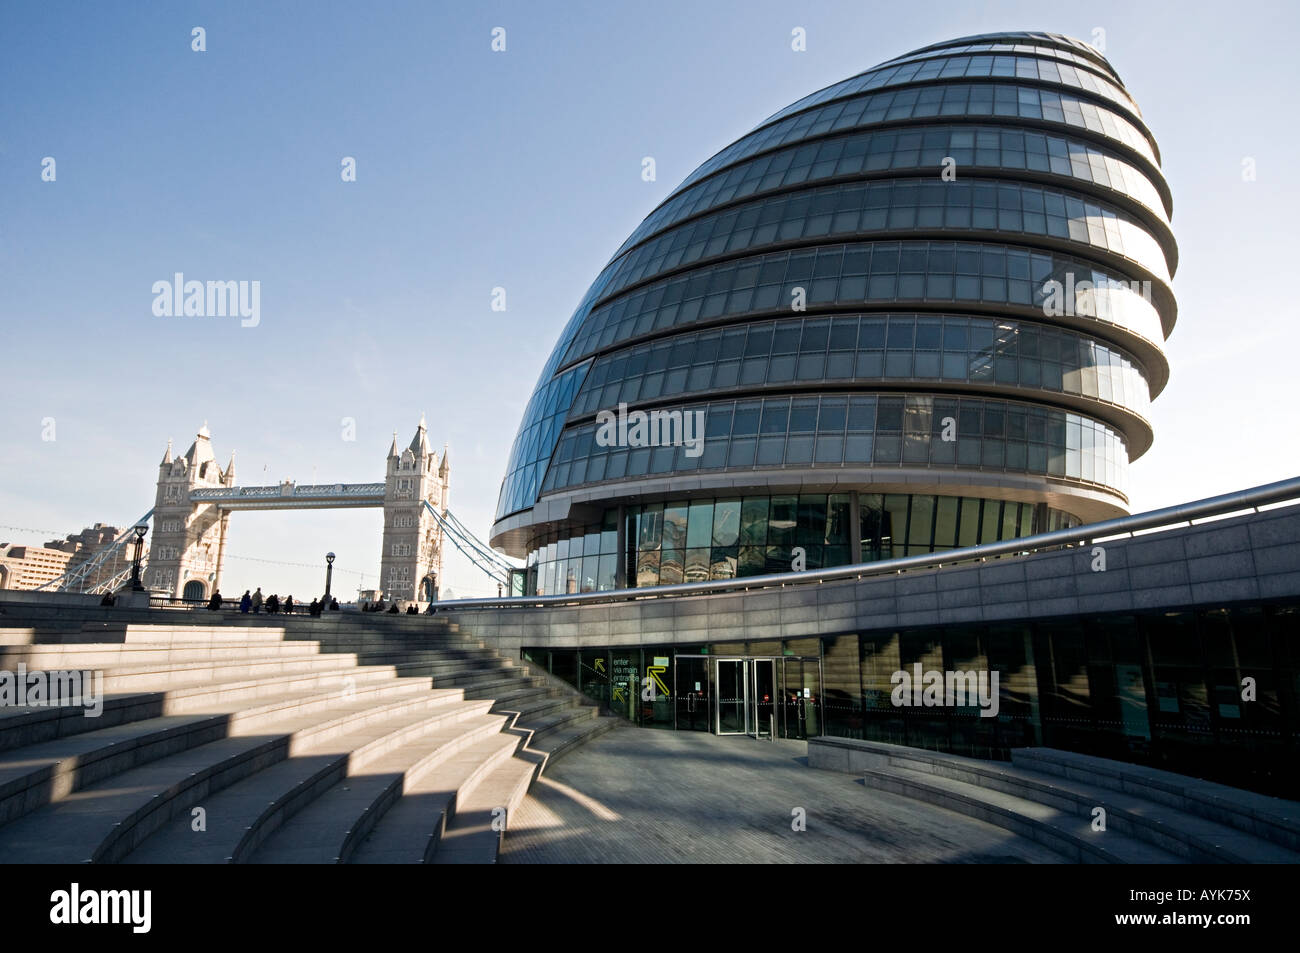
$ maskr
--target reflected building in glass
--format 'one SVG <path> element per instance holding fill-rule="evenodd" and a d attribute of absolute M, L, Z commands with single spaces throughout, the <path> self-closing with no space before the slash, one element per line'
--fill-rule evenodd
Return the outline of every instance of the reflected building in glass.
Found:
<path fill-rule="evenodd" d="M 1153 443 L 1148 406 L 1169 378 L 1163 344 L 1177 316 L 1170 284 L 1178 253 L 1169 222 L 1172 206 L 1154 139 L 1117 73 L 1095 48 L 1052 33 L 1007 33 L 950 40 L 912 52 L 794 102 L 704 163 L 643 221 L 597 277 L 555 345 L 524 413 L 502 486 L 491 542 L 529 562 L 523 592 L 549 594 L 697 581 L 858 562 L 996 541 L 1126 514 L 1127 467 Z M 609 414 L 639 411 L 661 424 L 642 429 L 602 427 Z M 703 443 L 692 447 L 674 423 L 702 412 Z"/>

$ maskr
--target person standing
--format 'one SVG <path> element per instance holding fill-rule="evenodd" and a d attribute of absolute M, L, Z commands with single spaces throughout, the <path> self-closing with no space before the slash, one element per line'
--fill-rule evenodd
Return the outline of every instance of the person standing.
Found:
<path fill-rule="evenodd" d="M 252 609 L 254 614 L 259 614 L 263 603 L 263 595 L 259 586 L 254 593 L 251 601 Z"/>
<path fill-rule="evenodd" d="M 240 600 L 239 609 L 242 614 L 247 614 L 251 607 L 252 601 L 250 593 L 247 589 Z"/>
<path fill-rule="evenodd" d="M 294 607 L 294 603 L 291 594 L 286 597 L 284 604 L 284 612 L 288 615 L 292 615 Z"/>
<path fill-rule="evenodd" d="M 218 589 L 214 591 L 207 607 L 209 611 L 217 611 L 221 609 L 222 603 L 222 598 Z"/>

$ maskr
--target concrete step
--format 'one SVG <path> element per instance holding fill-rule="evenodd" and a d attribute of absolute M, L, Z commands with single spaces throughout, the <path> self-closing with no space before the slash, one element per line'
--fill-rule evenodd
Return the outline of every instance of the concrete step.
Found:
<path fill-rule="evenodd" d="M 521 737 L 508 731 L 498 733 L 464 749 L 442 763 L 438 770 L 411 784 L 353 853 L 351 863 L 426 863 L 432 860 L 459 802 L 469 797 L 477 785 L 499 765 L 513 757 L 521 742 Z"/>
<path fill-rule="evenodd" d="M 1032 840 L 1075 863 L 1180 863 L 1181 859 L 1173 854 L 1114 830 L 1093 831 L 1090 820 L 1077 817 L 1074 813 L 1006 793 L 895 765 L 886 768 L 868 769 L 863 772 L 866 786 L 938 806 L 992 824 Z"/>
<path fill-rule="evenodd" d="M 1013 749 L 1011 762 L 1017 767 L 1065 779 L 1080 781 L 1109 790 L 1127 793 L 1254 836 L 1292 851 L 1300 852 L 1300 802 L 1269 796 L 1150 767 L 1046 748 Z"/>
<path fill-rule="evenodd" d="M 266 678 L 214 684 L 202 683 L 170 686 L 165 691 L 128 693 L 104 696 L 102 711 L 98 717 L 87 717 L 83 707 L 43 707 L 31 706 L 0 709 L 0 750 L 11 750 L 72 734 L 96 730 L 103 727 L 156 716 L 207 710 L 212 706 L 243 701 L 249 703 L 284 693 L 332 688 L 340 692 L 353 691 L 363 686 L 396 680 L 392 667 L 370 667 L 296 673 Z M 410 679 L 429 687 L 430 679 Z"/>
<path fill-rule="evenodd" d="M 457 798 L 455 809 L 433 857 L 433 864 L 480 864 L 495 863 L 510 821 L 545 760 L 544 756 L 527 752 L 521 752 L 493 767 L 469 793 Z"/>
<path fill-rule="evenodd" d="M 572 699 L 564 699 L 565 707 L 548 711 L 537 717 L 522 718 L 516 721 L 515 727 L 531 732 L 529 747 L 535 748 L 553 734 L 594 721 L 598 718 L 598 710 L 590 706 L 579 705 Z"/>
<path fill-rule="evenodd" d="M 227 737 L 133 768 L 75 792 L 0 828 L 0 863 L 47 863 L 118 862 L 173 818 L 233 784 L 314 745 L 320 744 L 383 714 L 370 699 L 338 697 L 323 710 L 309 711 L 293 708 L 280 720 L 252 735 Z"/>
<path fill-rule="evenodd" d="M 309 657 L 322 655 L 319 643 L 303 641 L 258 643 L 227 642 L 177 647 L 162 645 L 86 643 L 78 645 L 0 646 L 0 667 L 11 671 L 20 661 L 30 669 L 54 670 L 70 668 L 89 669 L 161 664 L 168 665 L 236 660 Z"/>
<path fill-rule="evenodd" d="M 435 705 L 435 698 L 408 699 L 404 704 L 372 709 L 361 719 L 350 719 L 348 731 L 319 740 L 306 740 L 292 756 L 204 799 L 206 830 L 194 831 L 190 818 L 184 814 L 158 830 L 125 859 L 130 863 L 220 863 L 245 861 L 270 836 L 341 781 L 364 781 L 373 776 L 375 765 L 394 750 L 416 745 L 432 735 L 464 735 L 467 720 L 487 714 L 485 702 L 461 702 Z"/>
<path fill-rule="evenodd" d="M 544 723 L 555 716 L 574 712 L 574 698 L 558 694 L 544 693 L 532 697 L 515 699 L 507 702 L 498 701 L 492 710 L 503 713 L 512 713 L 516 715 L 513 723 L 515 727 L 533 728 L 535 724 Z"/>
<path fill-rule="evenodd" d="M 267 730 L 292 714 L 308 714 L 327 710 L 345 700 L 337 690 L 282 693 L 251 707 L 240 701 L 217 704 L 205 711 L 148 718 L 72 735 L 5 753 L 0 758 L 0 824 L 6 823 L 120 773 L 167 756 L 236 735 L 248 735 Z M 417 683 L 383 682 L 358 688 L 352 697 L 359 703 L 379 706 L 394 701 L 428 696 L 450 705 L 464 700 L 456 689 L 431 690 Z"/>
<path fill-rule="evenodd" d="M 468 747 L 501 735 L 505 722 L 505 716 L 486 714 L 467 720 L 453 729 L 444 729 L 390 751 L 359 774 L 351 774 L 282 826 L 246 860 L 252 863 L 347 863 L 391 807 L 449 758 Z"/>
<path fill-rule="evenodd" d="M 906 762 L 909 768 L 1044 804 L 1080 818 L 1091 820 L 1096 807 L 1105 809 L 1107 829 L 1148 843 L 1191 863 L 1300 863 L 1300 854 L 1247 833 L 1144 798 L 1081 781 L 1052 776 L 1001 762 L 960 761 L 940 756 L 928 758 L 919 757 Z"/>
<path fill-rule="evenodd" d="M 597 714 L 590 719 L 576 720 L 565 725 L 559 726 L 541 736 L 534 735 L 528 746 L 530 749 L 546 755 L 546 764 L 543 770 L 551 765 L 557 759 L 608 731 L 613 730 L 628 723 L 624 720 L 614 716 L 602 716 Z"/>

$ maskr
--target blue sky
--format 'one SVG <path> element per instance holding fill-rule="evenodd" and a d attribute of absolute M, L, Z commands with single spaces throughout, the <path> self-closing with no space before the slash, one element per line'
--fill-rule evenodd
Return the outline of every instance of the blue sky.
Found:
<path fill-rule="evenodd" d="M 715 2 L 606 3 L 3 3 L 0 14 L 0 540 L 37 543 L 96 521 L 127 523 L 152 505 L 158 463 L 170 436 L 183 451 L 206 419 L 222 464 L 235 448 L 240 483 L 379 480 L 393 428 L 405 444 L 424 411 L 434 443 L 451 445 L 453 511 L 485 537 L 519 416 L 552 343 L 592 279 L 637 223 L 696 166 L 766 117 L 804 94 L 942 38 L 1007 29 L 1040 29 L 1092 39 L 1095 27 L 1160 143 L 1175 203 L 1180 319 L 1168 346 L 1173 378 L 1153 407 L 1156 444 L 1130 471 L 1135 511 L 1300 474 L 1295 385 L 1300 329 L 1291 283 L 1299 191 L 1290 164 L 1300 147 L 1289 104 L 1300 79 L 1293 43 L 1300 17 L 1293 4 L 1006 3 Z M 375 510 L 236 515 L 223 590 L 314 591 L 317 569 L 253 561 L 316 564 L 332 548 L 343 589 L 378 571 L 381 519 Z M 261 281 L 261 324 L 246 329 L 234 318 L 156 318 L 151 285 L 180 271 L 193 278 Z M 458 595 L 489 592 L 486 580 L 452 555 L 445 580 Z M 357 182 L 340 181 L 341 157 L 356 157 Z M 657 181 L 641 180 L 641 158 L 656 158 Z M 192 27 L 205 28 L 207 52 L 191 51 Z M 506 288 L 507 311 L 490 310 L 493 287 Z M 793 28 L 807 30 L 807 52 L 790 50 Z M 489 49 L 495 26 L 507 29 L 504 54 Z M 57 181 L 41 181 L 43 157 L 56 158 Z M 1242 158 L 1255 159 L 1258 180 L 1242 182 Z M 344 417 L 356 420 L 356 441 L 342 440 Z"/>

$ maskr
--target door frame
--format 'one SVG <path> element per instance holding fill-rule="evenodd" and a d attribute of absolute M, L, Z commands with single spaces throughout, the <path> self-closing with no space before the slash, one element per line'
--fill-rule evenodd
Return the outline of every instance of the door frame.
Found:
<path fill-rule="evenodd" d="M 673 725 L 674 730 L 699 730 L 697 729 L 681 729 L 678 718 L 680 699 L 684 696 L 678 681 L 678 675 L 682 668 L 681 660 L 686 659 L 702 662 L 704 668 L 703 691 L 703 701 L 706 711 L 706 725 L 715 726 L 715 715 L 712 704 L 713 694 L 712 686 L 713 668 L 711 664 L 712 658 L 704 655 L 686 655 L 674 654 L 673 659 L 673 712 L 674 716 Z M 687 697 L 693 696 L 694 691 L 688 688 L 686 692 Z"/>
<path fill-rule="evenodd" d="M 750 659 L 742 656 L 734 657 L 713 657 L 713 672 L 715 683 L 719 688 L 714 693 L 713 716 L 714 734 L 719 736 L 728 735 L 749 735 L 750 702 L 749 698 L 750 684 Z M 720 668 L 723 663 L 740 665 L 740 671 L 737 683 L 743 694 L 741 701 L 741 709 L 743 713 L 743 728 L 738 731 L 729 730 L 724 732 L 721 728 L 721 711 Z"/>
<path fill-rule="evenodd" d="M 748 658 L 751 695 L 747 698 L 747 707 L 752 714 L 752 729 L 746 733 L 757 740 L 766 737 L 774 739 L 779 731 L 777 721 L 778 699 L 781 689 L 780 675 L 784 672 L 784 665 L 778 673 L 777 663 L 781 657 L 769 656 L 756 656 Z M 758 708 L 760 703 L 758 686 L 759 666 L 764 664 L 770 665 L 771 688 L 769 694 L 769 704 L 771 708 L 771 717 L 767 725 L 768 735 L 763 734 Z M 747 723 L 751 720 L 747 716 Z"/>

